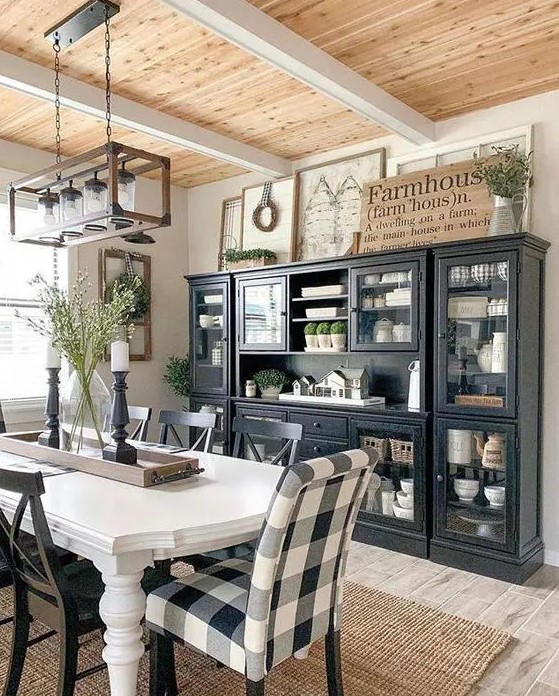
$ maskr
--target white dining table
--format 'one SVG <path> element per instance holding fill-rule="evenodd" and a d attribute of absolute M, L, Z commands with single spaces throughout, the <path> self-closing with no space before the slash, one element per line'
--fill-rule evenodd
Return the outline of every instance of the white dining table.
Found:
<path fill-rule="evenodd" d="M 111 696 L 132 696 L 136 694 L 139 661 L 144 652 L 141 623 L 145 613 L 146 599 L 140 584 L 144 570 L 158 560 L 214 550 L 250 540 L 257 535 L 275 487 L 283 468 L 215 454 L 191 452 L 199 460 L 204 472 L 187 480 L 149 488 L 141 488 L 85 473 L 74 472 L 44 477 L 45 491 L 42 500 L 54 541 L 59 546 L 91 560 L 102 574 L 105 589 L 100 604 L 100 614 L 105 625 L 103 658 L 108 666 Z M 0 489 L 0 506 L 9 515 L 15 511 L 19 496 Z M 0 467 L 25 461 L 17 456 L 1 453 Z M 31 533 L 30 518 L 27 514 L 22 527 Z"/>

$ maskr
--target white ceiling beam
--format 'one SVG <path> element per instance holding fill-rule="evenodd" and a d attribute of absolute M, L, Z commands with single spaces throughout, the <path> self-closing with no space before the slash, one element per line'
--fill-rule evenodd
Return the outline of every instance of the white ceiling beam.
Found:
<path fill-rule="evenodd" d="M 435 142 L 435 123 L 391 95 L 245 0 L 162 0 L 170 7 L 234 44 L 338 102 L 349 109 L 418 145 Z"/>
<path fill-rule="evenodd" d="M 272 177 L 290 175 L 294 168 L 290 161 L 197 125 L 166 114 L 128 99 L 112 94 L 112 119 L 113 123 L 212 158 Z M 0 86 L 34 97 L 52 102 L 54 97 L 54 71 L 27 61 L 8 53 L 0 51 Z M 105 94 L 103 90 L 67 76 L 61 76 L 61 105 L 104 121 Z"/>

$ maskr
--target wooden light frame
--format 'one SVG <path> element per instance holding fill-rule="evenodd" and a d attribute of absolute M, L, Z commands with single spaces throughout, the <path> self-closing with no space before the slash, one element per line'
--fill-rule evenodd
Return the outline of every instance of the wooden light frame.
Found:
<path fill-rule="evenodd" d="M 111 141 L 103 145 L 77 156 L 70 158 L 9 184 L 7 188 L 10 220 L 10 233 L 12 240 L 54 247 L 72 246 L 117 237 L 125 237 L 132 234 L 169 226 L 171 222 L 170 202 L 170 158 Z M 95 173 L 107 175 L 102 178 L 108 186 L 108 204 L 105 210 L 87 214 L 46 227 L 40 227 L 19 235 L 16 228 L 16 195 L 22 193 L 27 197 L 37 199 L 48 190 L 56 193 L 70 181 L 83 183 Z M 127 166 L 127 171 L 137 176 L 152 171 L 160 171 L 161 193 L 161 216 L 123 209 L 119 202 L 117 179 L 118 170 L 124 162 Z M 64 239 L 62 232 L 69 227 L 83 226 L 83 237 Z M 107 226 L 104 231 L 87 231 L 84 226 L 90 223 Z M 115 218 L 124 218 L 133 224 L 124 225 Z"/>

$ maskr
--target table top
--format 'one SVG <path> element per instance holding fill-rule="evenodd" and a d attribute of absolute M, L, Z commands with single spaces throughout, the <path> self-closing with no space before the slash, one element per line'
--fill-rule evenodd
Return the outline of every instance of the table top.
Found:
<path fill-rule="evenodd" d="M 154 558 L 166 558 L 174 555 L 208 551 L 245 541 L 256 536 L 283 468 L 210 453 L 192 452 L 205 470 L 202 474 L 180 481 L 149 488 L 142 488 L 80 472 L 44 477 L 46 493 L 41 498 L 55 542 L 79 553 L 85 546 L 113 555 L 136 551 L 154 550 Z M 0 505 L 8 514 L 14 510 L 19 496 L 0 489 Z M 15 455 L 2 453 L 1 465 L 29 461 Z"/>

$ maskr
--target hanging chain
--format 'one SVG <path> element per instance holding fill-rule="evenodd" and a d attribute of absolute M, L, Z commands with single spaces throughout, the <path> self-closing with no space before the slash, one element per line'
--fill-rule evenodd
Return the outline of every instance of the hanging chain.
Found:
<path fill-rule="evenodd" d="M 56 38 L 53 45 L 54 53 L 55 83 L 54 81 L 55 91 L 55 135 L 56 157 L 56 163 L 61 164 L 61 129 L 60 106 L 60 62 L 59 58 L 60 50 L 59 38 Z M 60 170 L 57 174 L 57 178 L 60 179 L 61 175 Z"/>
<path fill-rule="evenodd" d="M 106 103 L 106 125 L 107 141 L 110 142 L 112 132 L 111 123 L 111 76 L 110 67 L 111 63 L 110 52 L 111 43 L 110 30 L 110 20 L 109 9 L 107 5 L 105 16 L 105 61 Z"/>

